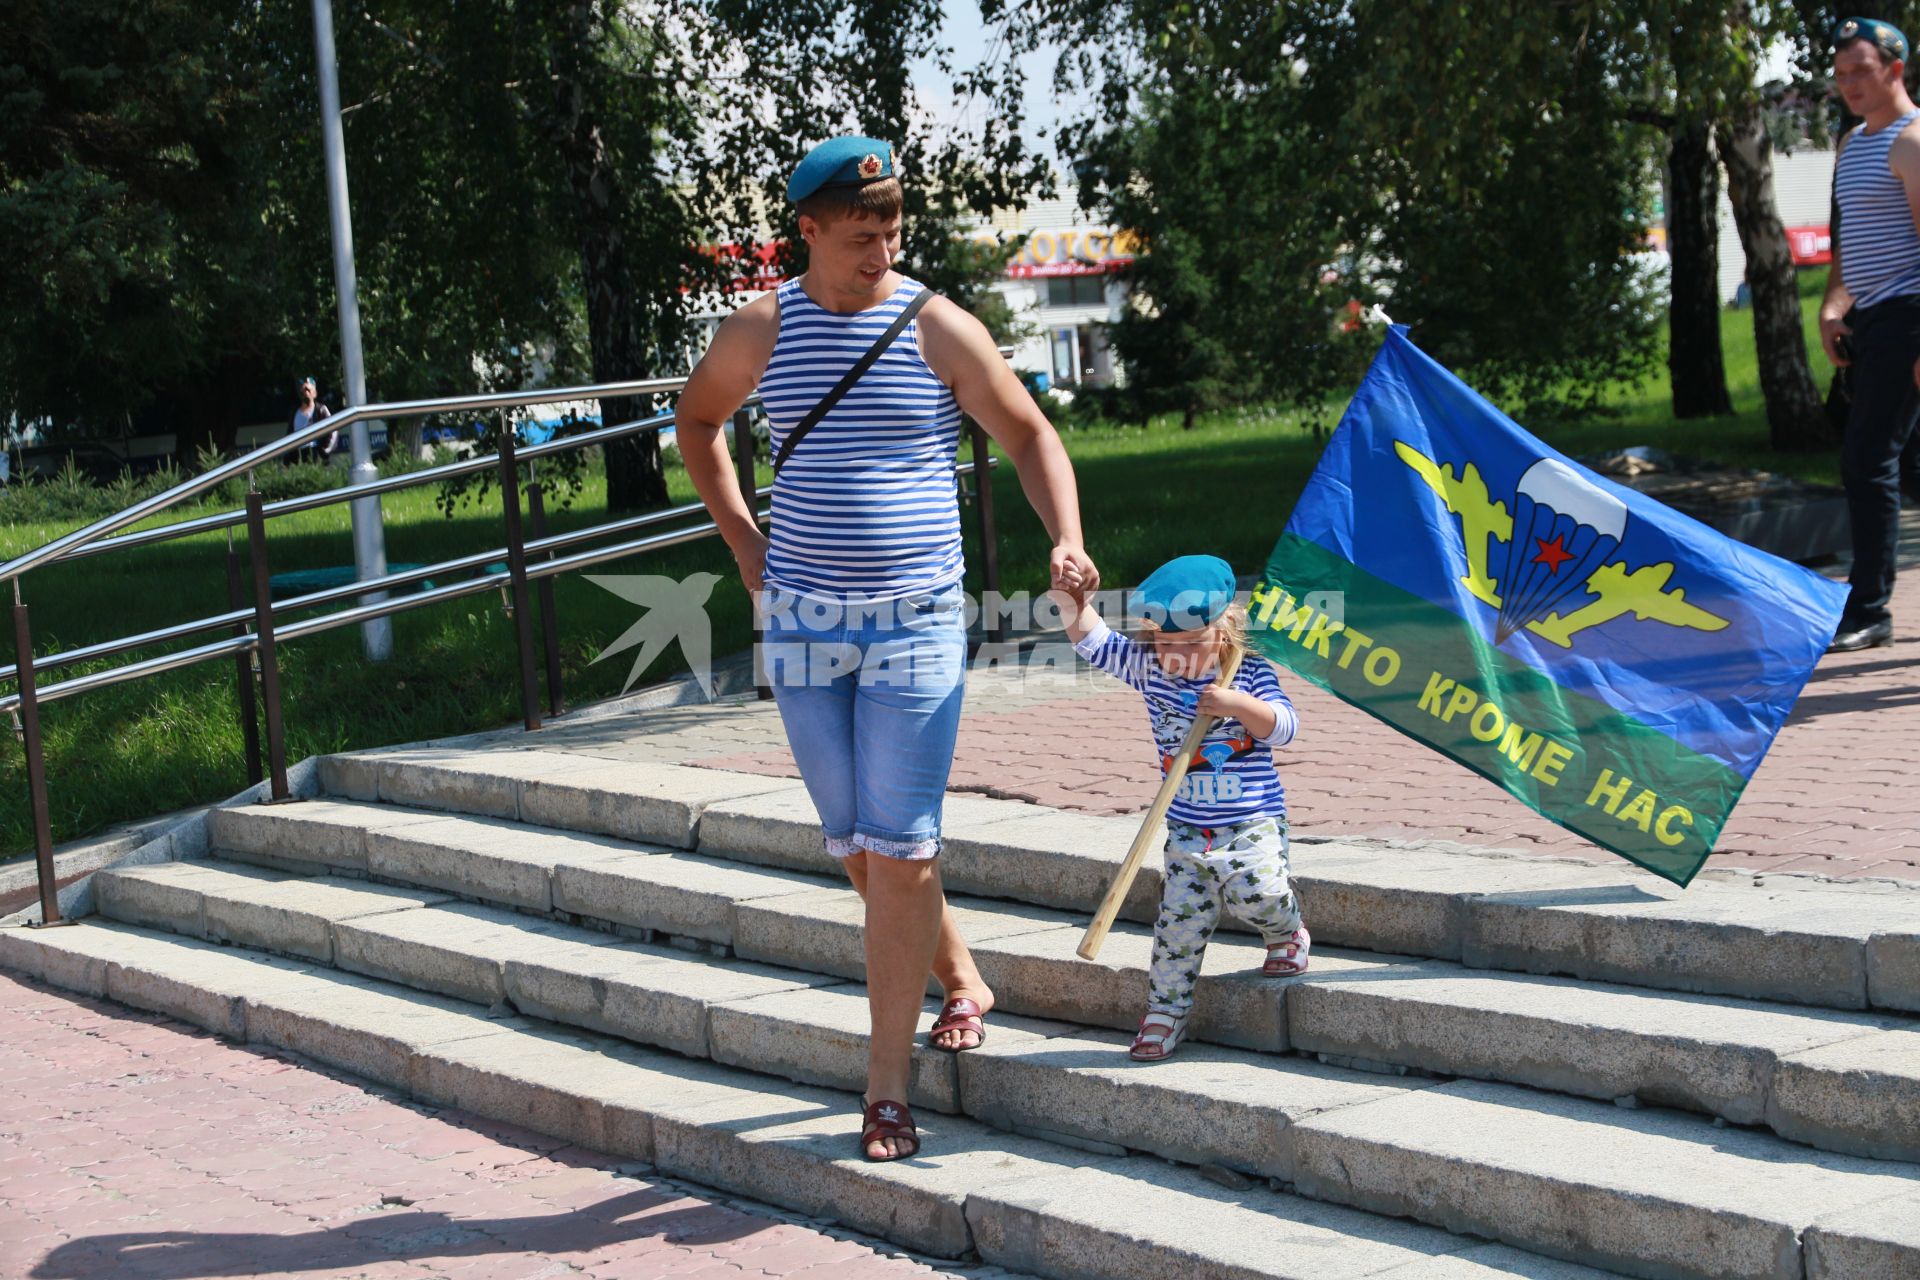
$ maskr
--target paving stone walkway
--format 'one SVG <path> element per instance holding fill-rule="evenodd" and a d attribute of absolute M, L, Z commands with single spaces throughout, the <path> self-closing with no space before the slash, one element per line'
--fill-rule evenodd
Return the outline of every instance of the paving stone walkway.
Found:
<path fill-rule="evenodd" d="M 948 1272 L 876 1248 L 846 1232 L 824 1230 L 660 1179 L 644 1169 L 503 1124 L 404 1102 L 370 1086 L 219 1039 L 174 1021 L 0 977 L 0 1004 L 9 1014 L 0 1059 L 8 1099 L 0 1113 L 0 1275 L 9 1280 L 210 1280 L 217 1277 L 283 1277 L 287 1280 L 643 1280 L 759 1280 L 896 1280 L 962 1275 L 974 1280 L 1010 1277 L 994 1267 Z"/>

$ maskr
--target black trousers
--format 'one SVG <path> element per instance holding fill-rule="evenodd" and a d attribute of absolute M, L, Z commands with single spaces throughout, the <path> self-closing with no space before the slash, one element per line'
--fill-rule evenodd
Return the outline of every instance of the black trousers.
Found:
<path fill-rule="evenodd" d="M 1920 392 L 1915 385 L 1915 367 L 1920 358 L 1920 296 L 1900 296 L 1854 312 L 1851 318 L 1853 400 L 1842 447 L 1842 472 L 1849 509 L 1854 555 L 1845 625 L 1867 625 L 1890 618 L 1902 488 L 1920 500 L 1920 434 L 1914 429 L 1920 417 Z"/>

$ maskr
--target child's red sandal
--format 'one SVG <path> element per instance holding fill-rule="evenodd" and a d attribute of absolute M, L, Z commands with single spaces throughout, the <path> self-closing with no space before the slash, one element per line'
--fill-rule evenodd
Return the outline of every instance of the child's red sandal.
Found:
<path fill-rule="evenodd" d="M 1287 977 L 1297 976 L 1306 972 L 1309 962 L 1311 939 L 1307 929 L 1303 924 L 1286 941 L 1268 946 L 1266 959 L 1261 970 L 1264 976 Z"/>
<path fill-rule="evenodd" d="M 1146 1062 L 1163 1060 L 1172 1055 L 1183 1037 L 1188 1017 L 1150 1011 L 1142 1020 L 1128 1055 L 1134 1060 Z"/>

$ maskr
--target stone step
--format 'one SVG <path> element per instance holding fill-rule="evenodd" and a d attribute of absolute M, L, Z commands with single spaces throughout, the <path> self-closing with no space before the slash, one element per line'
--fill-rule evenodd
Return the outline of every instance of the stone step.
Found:
<path fill-rule="evenodd" d="M 1694 1109 L 1840 1152 L 1920 1161 L 1920 1031 L 1910 1019 L 1601 985 L 1320 947 L 1307 977 L 1286 983 L 1260 977 L 1261 948 L 1239 936 L 1221 935 L 1207 951 L 1191 1033 L 1194 1039 L 1264 1052 L 1307 1051 L 1329 1060 L 1515 1083 L 1600 1099 L 1627 1099 Z M 364 824 L 366 858 L 339 864 L 405 881 L 464 886 L 468 896 L 535 911 L 549 909 L 617 928 L 705 940 L 765 965 L 862 981 L 862 906 L 843 880 L 759 868 L 651 846 L 599 842 L 498 820 L 451 816 L 393 826 L 405 809 L 334 801 L 316 805 L 284 831 L 274 825 L 302 807 L 255 810 L 220 833 L 271 851 L 275 836 L 298 837 L 297 861 L 349 844 L 330 824 Z M 1080 921 L 1058 910 L 955 896 L 951 904 L 1003 1012 L 1131 1031 L 1144 1007 L 1151 932 L 1137 925 L 1117 925 L 1096 963 L 1076 957 Z M 107 874 L 95 883 L 106 913 L 199 934 L 173 921 L 189 906 L 168 906 L 178 872 L 135 869 Z M 119 906 L 149 876 L 161 883 L 153 906 Z"/>
<path fill-rule="evenodd" d="M 1460 962 L 1465 965 L 1845 1009 L 1920 1010 L 1920 889 L 1889 883 L 1836 883 L 1808 877 L 1709 873 L 1684 891 L 1624 864 L 1600 866 L 1462 851 L 1300 839 L 1293 864 L 1315 937 L 1327 944 Z M 321 786 L 337 797 L 527 821 L 582 833 L 654 842 L 774 867 L 830 873 L 806 791 L 794 780 L 538 750 L 411 748 L 321 758 Z M 1138 827 L 1134 819 L 1100 817 L 972 796 L 947 798 L 943 874 L 951 890 L 1090 914 Z M 1150 921 L 1159 892 L 1157 867 L 1148 866 L 1128 896 L 1123 919 Z M 216 811 L 215 831 L 232 831 L 259 810 Z"/>
<path fill-rule="evenodd" d="M 354 973 L 778 1076 L 800 1083 L 856 1090 L 864 1085 L 868 1018 L 864 987 L 836 978 L 645 944 L 493 907 L 448 903 L 407 907 L 404 895 L 383 896 L 327 878 L 309 879 L 211 864 L 176 863 L 112 873 L 100 899 L 107 917 L 125 924 L 274 950 L 266 930 L 230 927 L 238 909 L 218 903 L 264 904 L 276 923 L 291 909 L 309 916 L 292 930 L 299 954 Z M 1000 1127 L 1116 1154 L 1133 1151 L 1292 1181 L 1289 1128 L 1315 1112 L 1431 1084 L 1327 1066 L 1312 1060 L 1196 1045 L 1150 1071 L 1125 1061 L 1126 1035 L 996 1014 L 987 1047 L 961 1056 L 918 1045 L 910 1104 L 952 1114 L 969 1112 Z M 921 1030 L 931 1027 L 938 1003 L 929 999 Z M 331 949 L 309 946 L 309 937 L 331 934 Z"/>
<path fill-rule="evenodd" d="M 961 1117 L 922 1115 L 925 1157 L 873 1165 L 856 1155 L 857 1103 L 852 1093 L 771 1082 L 765 1077 L 523 1017 L 489 1018 L 474 1006 L 372 979 L 118 924 L 90 921 L 58 930 L 0 929 L 0 965 L 54 986 L 184 1019 L 228 1037 L 290 1052 L 438 1105 L 513 1122 L 585 1147 L 648 1162 L 664 1173 L 834 1220 L 939 1258 L 964 1258 L 1061 1280 L 1155 1280 L 1168 1275 L 1257 1280 L 1332 1280 L 1391 1277 L 1409 1280 L 1601 1280 L 1603 1271 L 1252 1184 L 1236 1189 L 1151 1158 L 1092 1155 L 998 1131 Z M 1903 1226 L 1883 1217 L 1856 1231 L 1845 1223 L 1808 1231 L 1807 1262 L 1819 1262 L 1818 1244 L 1856 1264 L 1885 1267 L 1913 1256 Z M 1686 1274 L 1801 1276 L 1802 1249 L 1791 1237 L 1768 1271 Z M 1772 1222 L 1742 1233 L 1714 1255 L 1732 1257 Z M 1822 1185 L 1826 1204 L 1846 1198 Z"/>

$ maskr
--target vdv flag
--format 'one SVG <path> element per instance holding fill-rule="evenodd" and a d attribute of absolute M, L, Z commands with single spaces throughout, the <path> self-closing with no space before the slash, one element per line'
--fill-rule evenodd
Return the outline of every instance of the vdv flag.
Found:
<path fill-rule="evenodd" d="M 1251 605 L 1253 644 L 1274 660 L 1496 782 L 1545 816 L 1683 887 L 1696 874 L 1835 631 L 1847 593 L 1844 585 L 1730 539 L 1650 498 L 1601 478 L 1541 443 L 1416 347 L 1395 325 L 1336 431 L 1272 554 Z"/>

